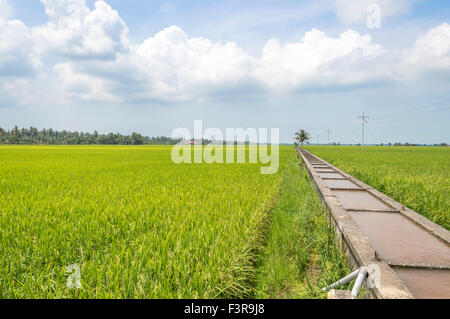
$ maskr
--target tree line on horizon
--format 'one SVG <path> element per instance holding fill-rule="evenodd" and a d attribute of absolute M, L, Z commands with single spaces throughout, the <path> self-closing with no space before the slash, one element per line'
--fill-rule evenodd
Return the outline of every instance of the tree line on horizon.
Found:
<path fill-rule="evenodd" d="M 0 144 L 27 145 L 113 145 L 175 145 L 181 141 L 181 139 L 174 139 L 162 136 L 156 137 L 147 137 L 135 132 L 130 135 L 123 135 L 118 133 L 100 134 L 96 131 L 93 133 L 64 131 L 59 131 L 51 129 L 38 130 L 37 128 L 32 127 L 28 129 L 24 128 L 20 129 L 16 126 L 10 130 L 6 130 L 0 127 Z"/>
<path fill-rule="evenodd" d="M 295 142 L 294 143 L 295 147 L 300 145 L 303 147 L 305 143 L 310 145 L 311 136 L 309 133 L 302 129 L 299 130 L 299 131 L 295 133 L 294 138 Z M 390 143 L 384 144 L 386 143 L 382 143 L 378 144 L 373 144 L 371 145 L 378 146 L 393 146 L 397 147 L 402 146 L 410 147 L 423 146 L 429 146 L 431 145 L 426 144 L 404 143 Z M 445 143 L 436 144 L 432 144 L 431 146 L 435 146 L 448 147 L 448 144 L 444 142 Z M 331 142 L 333 143 L 325 144 L 320 144 L 323 145 L 341 146 L 341 143 Z M 359 144 L 355 144 L 355 146 L 361 146 L 360 142 Z M 348 145 L 353 146 L 353 143 Z"/>

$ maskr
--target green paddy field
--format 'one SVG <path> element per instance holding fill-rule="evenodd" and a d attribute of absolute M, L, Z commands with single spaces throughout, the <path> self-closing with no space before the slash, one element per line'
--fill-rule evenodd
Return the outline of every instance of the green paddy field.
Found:
<path fill-rule="evenodd" d="M 302 185 L 314 205 L 314 212 L 304 211 L 326 227 L 326 220 L 303 172 L 298 167 L 294 147 L 283 147 L 280 151 L 280 171 L 274 175 L 260 175 L 260 164 L 174 164 L 171 159 L 171 147 L 41 146 L 1 146 L 0 151 L 0 298 L 232 298 L 251 297 L 260 294 L 271 296 L 279 292 L 270 279 L 272 272 L 265 252 L 273 224 L 273 210 L 279 205 L 285 177 L 290 175 Z M 69 274 L 66 267 L 75 264 L 80 265 L 82 289 L 69 289 L 66 284 Z M 286 259 L 295 264 L 300 257 L 304 268 L 308 265 L 311 248 L 300 247 L 292 252 L 302 255 Z M 338 264 L 334 275 L 330 273 L 329 281 L 340 275 Z M 323 297 L 318 291 L 308 290 L 307 294 Z M 297 214 L 293 206 L 284 214 Z M 296 233 L 297 238 L 311 234 Z M 294 272 L 305 272 L 301 267 Z M 298 199 L 302 206 L 308 204 Z"/>
<path fill-rule="evenodd" d="M 334 232 L 329 229 L 326 215 L 292 146 L 280 147 L 280 169 L 276 175 L 261 175 L 261 164 L 173 164 L 169 146 L 0 146 L 0 298 L 300 298 L 327 298 L 319 289 L 349 273 L 348 265 L 334 243 Z M 449 228 L 449 150 L 441 148 L 368 148 L 365 152 L 349 147 L 308 147 L 311 151 L 444 226 Z M 81 289 L 67 287 L 67 266 L 75 264 L 80 267 Z"/>

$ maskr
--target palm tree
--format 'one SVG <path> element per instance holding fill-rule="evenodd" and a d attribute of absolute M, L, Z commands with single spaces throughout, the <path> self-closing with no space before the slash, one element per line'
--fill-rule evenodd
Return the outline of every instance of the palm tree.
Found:
<path fill-rule="evenodd" d="M 299 143 L 301 143 L 303 149 L 303 147 L 305 142 L 309 143 L 308 142 L 310 139 L 310 134 L 305 131 L 306 130 L 301 129 L 299 132 L 295 133 L 295 140 Z"/>

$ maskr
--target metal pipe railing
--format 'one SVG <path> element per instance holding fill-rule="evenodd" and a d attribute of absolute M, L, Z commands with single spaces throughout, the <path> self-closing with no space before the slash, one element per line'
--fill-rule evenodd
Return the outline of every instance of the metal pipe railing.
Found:
<path fill-rule="evenodd" d="M 346 284 L 347 284 L 356 278 L 356 281 L 354 286 L 352 290 L 352 296 L 353 298 L 357 298 L 359 294 L 361 288 L 368 277 L 368 271 L 367 267 L 361 267 L 349 275 L 334 283 L 322 289 L 323 292 L 326 292 L 332 289 L 337 288 Z"/>
<path fill-rule="evenodd" d="M 358 275 L 360 271 L 360 269 L 357 269 L 357 270 L 340 280 L 322 289 L 323 292 L 326 292 L 332 289 L 337 288 L 346 284 L 357 278 Z"/>
<path fill-rule="evenodd" d="M 357 298 L 359 294 L 360 290 L 362 286 L 366 280 L 368 276 L 368 270 L 366 267 L 362 267 L 359 272 L 354 286 L 352 290 L 352 294 L 353 298 Z"/>

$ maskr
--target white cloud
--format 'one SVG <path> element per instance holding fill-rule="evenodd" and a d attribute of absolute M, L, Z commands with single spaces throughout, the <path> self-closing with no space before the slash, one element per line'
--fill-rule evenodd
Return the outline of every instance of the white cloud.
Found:
<path fill-rule="evenodd" d="M 9 3 L 9 1 L 7 0 L 0 0 L 0 19 L 10 19 L 13 15 L 13 9 Z"/>
<path fill-rule="evenodd" d="M 155 36 L 144 41 L 133 53 L 134 62 L 139 63 L 150 76 L 152 86 L 163 91 L 168 94 L 177 94 L 186 99 L 193 93 L 225 86 L 232 87 L 247 79 L 251 74 L 255 60 L 246 54 L 234 43 L 214 43 L 208 39 L 198 38 L 189 38 L 180 27 L 172 26 L 160 32 Z"/>
<path fill-rule="evenodd" d="M 30 32 L 30 29 L 18 20 L 6 20 L 0 19 L 0 77 L 13 76 L 26 76 L 32 74 L 40 67 L 41 63 L 37 56 L 34 53 L 32 49 L 32 40 Z"/>
<path fill-rule="evenodd" d="M 74 18 L 81 19 L 89 14 L 89 9 L 86 5 L 85 0 L 41 0 L 45 8 L 45 12 L 50 19 L 55 22 L 61 22 L 66 19 Z"/>
<path fill-rule="evenodd" d="M 127 26 L 116 11 L 103 1 L 97 1 L 93 10 L 88 9 L 84 0 L 43 0 L 50 21 L 43 25 L 31 29 L 18 20 L 0 20 L 0 80 L 0 94 L 11 96 L 28 95 L 32 88 L 43 87 L 35 84 L 44 79 L 47 86 L 55 89 L 68 102 L 79 100 L 116 102 L 156 101 L 166 103 L 208 99 L 217 95 L 237 94 L 241 91 L 293 91 L 348 88 L 382 83 L 416 81 L 423 75 L 435 72 L 450 76 L 450 25 L 445 23 L 420 36 L 412 49 L 401 51 L 389 51 L 372 41 L 371 37 L 349 30 L 336 37 L 327 36 L 324 32 L 314 29 L 308 32 L 297 42 L 281 44 L 277 39 L 269 40 L 259 58 L 248 55 L 234 42 L 222 43 L 203 38 L 190 38 L 180 27 L 172 26 L 163 30 L 139 44 L 130 44 Z M 59 58 L 56 66 L 49 62 L 43 67 L 40 60 L 53 61 L 55 56 Z M 33 93 L 34 100 L 39 98 Z"/>
<path fill-rule="evenodd" d="M 447 73 L 447 78 L 449 78 L 450 62 L 450 26 L 448 23 L 444 23 L 436 27 L 432 28 L 424 34 L 419 36 L 414 46 L 411 50 L 407 50 L 404 54 L 404 58 L 403 73 L 416 78 L 420 77 L 422 74 L 433 73 Z"/>
<path fill-rule="evenodd" d="M 55 74 L 57 75 L 59 91 L 63 94 L 63 99 L 68 101 L 75 100 L 97 101 L 114 102 L 118 102 L 119 99 L 110 93 L 111 89 L 107 84 L 108 80 L 103 78 L 90 75 L 86 73 L 78 72 L 74 71 L 74 64 L 69 62 L 70 63 L 63 63 L 55 65 Z"/>
<path fill-rule="evenodd" d="M 336 9 L 338 18 L 341 22 L 346 23 L 366 23 L 368 16 L 367 10 L 371 4 L 377 4 L 380 6 L 382 18 L 394 16 L 404 14 L 409 12 L 412 4 L 420 0 L 336 0 Z"/>
<path fill-rule="evenodd" d="M 95 1 L 95 9 L 91 11 L 87 6 L 85 0 L 41 0 L 45 7 L 46 12 L 50 19 L 49 23 L 33 29 L 33 36 L 37 45 L 37 48 L 41 54 L 51 54 L 74 59 L 114 59 L 117 53 L 127 51 L 129 46 L 128 29 L 125 23 L 120 17 L 118 13 L 114 10 L 104 1 Z"/>
<path fill-rule="evenodd" d="M 385 53 L 381 46 L 372 44 L 370 36 L 362 36 L 354 31 L 347 31 L 336 39 L 328 37 L 321 31 L 315 30 L 308 32 L 300 42 L 287 44 L 282 47 L 276 39 L 270 40 L 264 49 L 262 58 L 258 59 L 248 56 L 234 43 L 223 44 L 200 38 L 189 38 L 181 28 L 173 26 L 162 31 L 132 49 L 130 54 L 120 56 L 113 62 L 68 62 L 57 66 L 57 71 L 60 81 L 70 97 L 77 97 L 81 99 L 107 99 L 131 100 L 184 101 L 203 98 L 222 90 L 233 91 L 242 86 L 258 86 L 278 90 L 293 90 L 354 85 L 373 81 L 386 76 L 382 68 L 376 68 L 377 59 Z M 106 96 L 98 92 L 109 92 Z"/>
<path fill-rule="evenodd" d="M 377 58 L 381 57 L 385 52 L 380 45 L 372 44 L 370 36 L 361 36 L 357 32 L 350 30 L 342 34 L 336 39 L 328 37 L 323 32 L 314 29 L 304 35 L 302 41 L 295 43 L 289 43 L 282 47 L 276 39 L 270 40 L 264 49 L 262 58 L 259 62 L 256 73 L 260 81 L 274 88 L 287 90 L 293 89 L 358 84 L 369 80 L 379 75 L 379 71 L 365 74 L 359 74 L 363 67 L 371 69 Z"/>
<path fill-rule="evenodd" d="M 214 92 L 225 88 L 230 89 L 249 81 L 254 68 L 255 59 L 247 55 L 234 43 L 214 43 L 208 39 L 196 38 L 189 38 L 181 28 L 172 26 L 161 31 L 153 37 L 149 38 L 139 45 L 133 46 L 127 54 L 118 55 L 115 61 L 104 61 L 100 62 L 90 61 L 67 62 L 58 65 L 56 71 L 64 88 L 70 91 L 69 95 L 83 99 L 90 98 L 101 99 L 105 97 L 98 92 L 110 91 L 107 99 L 132 100 L 183 101 L 202 98 Z"/>
<path fill-rule="evenodd" d="M 203 99 L 216 93 L 225 92 L 231 94 L 243 87 L 280 91 L 292 91 L 345 88 L 391 82 L 416 80 L 420 75 L 437 70 L 450 73 L 449 53 L 450 39 L 450 28 L 448 24 L 443 24 L 418 38 L 414 48 L 406 51 L 389 51 L 374 43 L 370 36 L 360 34 L 352 30 L 346 31 L 336 38 L 329 37 L 323 32 L 314 29 L 306 33 L 299 42 L 282 44 L 276 39 L 270 40 L 264 48 L 261 58 L 250 57 L 234 43 L 215 43 L 210 40 L 201 38 L 189 38 L 181 28 L 174 26 L 167 28 L 136 46 L 132 46 L 129 52 L 117 56 L 115 60 L 107 61 L 72 61 L 57 65 L 57 72 L 60 83 L 69 97 L 89 100 L 178 102 Z"/>
<path fill-rule="evenodd" d="M 42 65 L 40 59 L 34 54 L 30 29 L 18 20 L 7 20 L 0 18 L 0 106 L 7 105 L 11 106 L 21 103 L 27 99 L 24 96 L 30 85 L 30 78 L 33 77 Z M 0 9 L 4 3 L 0 1 Z"/>
<path fill-rule="evenodd" d="M 419 36 L 409 57 L 409 62 L 420 63 L 424 63 L 425 61 L 442 63 L 443 67 L 449 67 L 450 51 L 450 26 L 448 23 L 444 23 L 439 26 L 432 28 L 426 33 L 423 35 Z"/>

